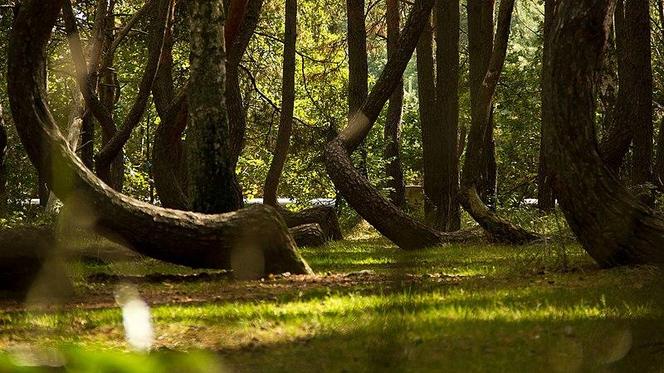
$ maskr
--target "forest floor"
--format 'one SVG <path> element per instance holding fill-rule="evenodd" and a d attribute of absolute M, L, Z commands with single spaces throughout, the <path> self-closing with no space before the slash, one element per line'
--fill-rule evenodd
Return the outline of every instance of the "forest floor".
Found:
<path fill-rule="evenodd" d="M 168 367 L 168 371 L 211 371 L 210 363 L 221 371 L 347 372 L 366 371 L 614 371 L 661 372 L 664 368 L 664 305 L 660 270 L 649 266 L 602 270 L 575 244 L 542 243 L 528 246 L 510 247 L 480 243 L 435 248 L 416 252 L 402 252 L 380 237 L 365 236 L 301 251 L 316 273 L 312 276 L 278 276 L 250 282 L 233 281 L 224 271 L 198 272 L 145 259 L 105 263 L 69 265 L 74 279 L 74 296 L 64 303 L 40 308 L 10 301 L 0 301 L 0 368 L 9 363 L 30 364 L 35 355 L 53 357 L 34 346 L 58 346 L 72 371 L 83 371 L 95 364 L 105 364 L 121 371 L 157 371 Z M 113 296 L 119 283 L 132 283 L 151 308 L 155 332 L 154 353 L 148 355 L 122 353 L 130 350 L 125 340 L 121 309 Z"/>

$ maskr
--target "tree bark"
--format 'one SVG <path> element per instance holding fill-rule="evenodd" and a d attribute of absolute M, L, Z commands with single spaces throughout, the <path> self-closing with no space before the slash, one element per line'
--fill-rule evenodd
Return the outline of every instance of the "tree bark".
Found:
<path fill-rule="evenodd" d="M 301 225 L 316 224 L 322 229 L 325 239 L 337 241 L 343 239 L 342 233 L 335 208 L 327 206 L 314 206 L 297 212 L 293 212 L 283 208 L 277 208 L 289 228 L 294 228 Z"/>
<path fill-rule="evenodd" d="M 433 50 L 433 33 L 430 21 L 427 21 L 418 43 L 417 48 L 418 101 L 423 149 L 423 170 L 424 178 L 423 182 L 424 196 L 425 220 L 427 224 L 434 229 L 443 230 L 446 224 L 439 209 L 442 189 L 442 169 L 439 165 L 443 146 L 442 142 L 443 134 L 440 126 L 441 122 L 437 120 L 435 73 Z"/>
<path fill-rule="evenodd" d="M 430 16 L 434 0 L 417 0 L 414 4 L 399 41 L 396 53 L 392 55 L 361 109 L 356 112 L 345 129 L 325 147 L 325 161 L 328 174 L 339 191 L 352 207 L 376 229 L 402 249 L 410 250 L 433 246 L 448 242 L 465 240 L 469 237 L 465 232 L 455 233 L 443 233 L 430 228 L 416 221 L 392 204 L 377 191 L 366 178 L 355 169 L 349 156 L 367 136 L 385 104 L 398 84 L 417 44 Z"/>
<path fill-rule="evenodd" d="M 324 245 L 327 241 L 327 240 L 323 231 L 319 225 L 315 223 L 311 224 L 299 225 L 289 229 L 290 232 L 298 246 L 303 247 L 318 247 Z"/>
<path fill-rule="evenodd" d="M 616 3 L 614 14 L 619 81 L 619 90 L 613 116 L 613 121 L 600 144 L 600 153 L 610 169 L 617 173 L 631 144 L 633 144 L 634 164 L 632 175 L 632 183 L 638 185 L 652 180 L 653 134 L 653 122 L 652 91 L 653 83 L 651 58 L 649 2 L 642 0 L 621 0 Z"/>
<path fill-rule="evenodd" d="M 384 154 L 384 158 L 386 163 L 385 172 L 388 179 L 387 184 L 390 199 L 393 204 L 401 208 L 405 207 L 405 184 L 400 153 L 401 147 L 401 121 L 404 95 L 403 88 L 403 79 L 401 79 L 395 90 L 389 100 L 387 116 L 384 131 L 384 139 L 385 143 Z M 388 59 L 394 53 L 397 46 L 400 32 L 400 9 L 399 0 L 387 0 L 387 49 Z"/>
<path fill-rule="evenodd" d="M 188 154 L 189 189 L 192 211 L 206 213 L 218 213 L 234 211 L 242 207 L 242 195 L 236 177 L 230 143 L 230 131 L 225 100 L 225 44 L 223 34 L 223 12 L 221 0 L 199 0 L 190 3 L 190 19 L 191 49 L 190 60 L 191 70 L 190 85 L 192 89 L 188 92 L 189 124 L 188 139 L 190 146 Z"/>
<path fill-rule="evenodd" d="M 155 190 L 163 207 L 184 210 L 189 206 L 185 144 L 182 138 L 188 119 L 186 85 L 176 96 L 173 75 L 173 40 L 175 7 L 181 3 L 175 3 L 166 27 L 159 66 L 152 89 L 153 99 L 157 112 L 161 120 L 160 126 L 156 126 L 152 151 L 152 172 Z M 150 53 L 159 46 L 155 43 L 149 43 Z M 151 32 L 157 32 L 153 29 L 158 27 L 158 23 L 154 21 L 151 28 Z M 153 18 L 158 16 L 153 14 Z"/>
<path fill-rule="evenodd" d="M 349 74 L 348 83 L 348 119 L 350 120 L 362 106 L 368 95 L 368 76 L 367 37 L 365 19 L 365 0 L 346 0 L 347 8 L 348 40 L 348 61 Z M 363 176 L 368 177 L 367 154 L 366 144 L 360 144 L 359 155 L 360 159 L 357 166 Z"/>
<path fill-rule="evenodd" d="M 165 209 L 151 206 L 113 191 L 90 172 L 71 151 L 50 114 L 44 93 L 36 83 L 38 61 L 49 39 L 62 5 L 62 0 L 45 2 L 38 0 L 25 0 L 22 5 L 11 34 L 8 63 L 8 91 L 16 128 L 29 151 L 29 157 L 34 163 L 47 161 L 54 166 L 47 168 L 49 184 L 60 199 L 86 224 L 115 241 L 123 244 L 144 255 L 178 264 L 194 267 L 233 269 L 238 276 L 260 276 L 265 273 L 311 273 L 310 269 L 299 255 L 282 219 L 272 208 L 260 206 L 221 215 L 206 215 Z M 44 143 L 50 151 L 28 145 Z"/>
<path fill-rule="evenodd" d="M 545 123 L 546 155 L 554 173 L 561 208 L 570 226 L 586 250 L 602 266 L 644 263 L 664 263 L 664 220 L 630 194 L 602 160 L 595 135 L 595 98 L 593 92 L 594 75 L 605 53 L 614 1 L 600 0 L 562 0 L 557 15 L 556 26 L 551 36 L 551 57 L 545 71 L 550 75 L 551 87 L 544 92 L 551 104 L 547 109 L 553 121 Z"/>
<path fill-rule="evenodd" d="M 545 152 L 544 147 L 546 142 L 543 136 L 543 130 L 539 131 L 541 135 L 539 161 L 538 178 L 538 206 L 540 210 L 547 212 L 552 211 L 555 207 L 555 197 L 553 189 L 553 182 L 552 175 L 546 162 Z M 556 10 L 558 0 L 545 0 L 545 10 L 543 32 L 543 54 L 542 58 L 543 62 L 541 82 L 541 88 L 543 93 L 550 85 L 550 74 L 547 74 L 544 70 L 550 57 L 550 51 L 552 47 L 549 42 Z M 542 129 L 545 123 L 551 119 L 545 116 L 550 111 L 543 109 L 549 105 L 546 95 L 542 95 L 541 102 L 542 108 Z"/>
<path fill-rule="evenodd" d="M 478 172 L 476 186 L 479 197 L 494 210 L 497 196 L 495 148 L 493 133 L 493 102 L 488 102 L 491 111 L 488 122 L 485 113 L 487 104 L 481 96 L 482 84 L 488 71 L 494 45 L 494 0 L 469 0 L 467 7 L 468 29 L 469 67 L 471 110 L 471 116 L 473 121 L 487 121 L 486 133 L 482 138 L 484 150 L 478 160 Z"/>
<path fill-rule="evenodd" d="M 265 182 L 264 187 L 263 202 L 274 207 L 277 207 L 278 188 L 283 169 L 288 155 L 292 130 L 295 96 L 296 43 L 297 37 L 297 0 L 286 0 L 285 11 L 285 20 L 282 93 L 280 121 L 275 149 L 273 157 Z"/>
<path fill-rule="evenodd" d="M 472 105 L 475 113 L 472 117 L 470 133 L 468 137 L 468 141 L 459 197 L 462 206 L 484 229 L 492 240 L 500 242 L 521 243 L 537 240 L 539 236 L 514 225 L 498 216 L 484 204 L 477 192 L 478 185 L 482 185 L 482 175 L 487 157 L 486 153 L 490 151 L 486 144 L 491 132 L 492 102 L 495 91 L 506 56 L 511 20 L 514 4 L 514 0 L 503 0 L 500 4 L 496 37 L 488 68 L 481 85 L 476 103 Z"/>
<path fill-rule="evenodd" d="M 441 137 L 441 151 L 438 165 L 441 175 L 438 205 L 438 212 L 440 216 L 440 229 L 444 231 L 455 231 L 460 229 L 460 209 L 458 200 L 459 184 L 459 172 L 457 152 L 458 140 L 459 100 L 458 90 L 459 74 L 459 40 L 460 16 L 459 1 L 453 0 L 451 1 L 438 1 L 436 5 L 436 38 L 437 42 L 436 55 L 437 66 L 436 83 L 436 92 L 437 106 L 440 113 L 436 118 L 440 121 L 436 126 L 441 129 L 436 135 Z"/>
<path fill-rule="evenodd" d="M 633 159 L 632 184 L 638 185 L 653 181 L 652 177 L 653 147 L 654 132 L 653 125 L 653 80 L 651 58 L 650 11 L 650 2 L 646 0 L 625 0 L 625 19 L 629 37 L 628 44 L 628 69 L 633 72 L 630 74 L 629 89 L 630 110 L 628 114 L 633 128 Z"/>

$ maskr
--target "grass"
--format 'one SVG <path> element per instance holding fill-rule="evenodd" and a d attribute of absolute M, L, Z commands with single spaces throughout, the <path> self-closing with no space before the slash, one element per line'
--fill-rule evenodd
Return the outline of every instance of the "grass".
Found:
<path fill-rule="evenodd" d="M 192 368 L 203 366 L 209 372 L 211 363 L 218 371 L 320 371 L 343 372 L 370 371 L 563 371 L 662 371 L 664 367 L 664 318 L 660 270 L 649 267 L 600 270 L 576 244 L 542 244 L 520 247 L 473 244 L 435 248 L 416 252 L 401 252 L 383 239 L 364 236 L 360 239 L 338 242 L 322 248 L 305 248 L 301 251 L 318 275 L 314 277 L 280 276 L 252 282 L 235 282 L 222 275 L 182 281 L 137 281 L 142 296 L 151 304 L 156 336 L 155 352 L 148 357 L 140 354 L 119 354 L 127 371 L 140 371 L 148 366 L 163 367 L 185 358 Z M 0 348 L 7 350 L 6 360 L 16 355 L 16 346 L 62 346 L 71 370 L 86 371 L 89 366 L 75 363 L 97 361 L 97 367 L 112 365 L 114 352 L 128 350 L 123 331 L 121 311 L 113 302 L 114 283 L 89 280 L 91 274 L 102 273 L 130 275 L 194 273 L 190 270 L 146 260 L 137 262 L 75 266 L 75 299 L 55 310 L 26 310 L 20 305 L 8 303 L 0 317 Z M 207 351 L 188 356 L 172 351 Z"/>

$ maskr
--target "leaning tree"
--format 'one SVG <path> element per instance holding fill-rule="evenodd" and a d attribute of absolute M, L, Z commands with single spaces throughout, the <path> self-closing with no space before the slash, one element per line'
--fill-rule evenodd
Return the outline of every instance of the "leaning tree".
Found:
<path fill-rule="evenodd" d="M 563 0 L 560 4 L 549 42 L 552 47 L 544 70 L 550 83 L 543 92 L 548 103 L 545 114 L 550 120 L 544 122 L 545 158 L 553 173 L 561 208 L 570 226 L 588 253 L 602 266 L 645 263 L 664 263 L 664 219 L 629 193 L 612 170 L 602 159 L 596 137 L 595 122 L 595 99 L 593 90 L 595 75 L 606 49 L 615 0 Z"/>
<path fill-rule="evenodd" d="M 50 112 L 44 89 L 38 83 L 39 67 L 43 65 L 44 51 L 62 8 L 63 0 L 44 1 L 38 0 L 27 0 L 22 3 L 11 33 L 8 61 L 8 90 L 12 112 L 17 131 L 32 163 L 43 167 L 50 189 L 79 216 L 79 220 L 112 240 L 119 242 L 144 255 L 174 263 L 195 267 L 234 269 L 244 273 L 256 274 L 288 272 L 297 273 L 311 273 L 310 269 L 300 256 L 283 220 L 274 209 L 266 206 L 256 206 L 235 212 L 217 215 L 208 215 L 158 208 L 118 193 L 102 182 L 85 167 L 68 146 Z M 194 2 L 217 3 L 221 0 L 199 0 Z M 202 17 L 211 16 L 201 12 Z M 223 90 L 223 86 L 214 89 Z"/>

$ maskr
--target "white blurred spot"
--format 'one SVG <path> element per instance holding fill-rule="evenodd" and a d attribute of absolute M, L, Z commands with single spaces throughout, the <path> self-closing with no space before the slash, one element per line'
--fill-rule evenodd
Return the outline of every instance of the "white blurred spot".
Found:
<path fill-rule="evenodd" d="M 150 308 L 145 301 L 141 299 L 135 287 L 127 285 L 123 285 L 118 288 L 115 295 L 117 303 L 122 307 L 123 322 L 125 333 L 125 337 L 132 349 L 139 351 L 146 351 L 150 349 L 154 342 L 154 333 L 151 316 Z"/>

